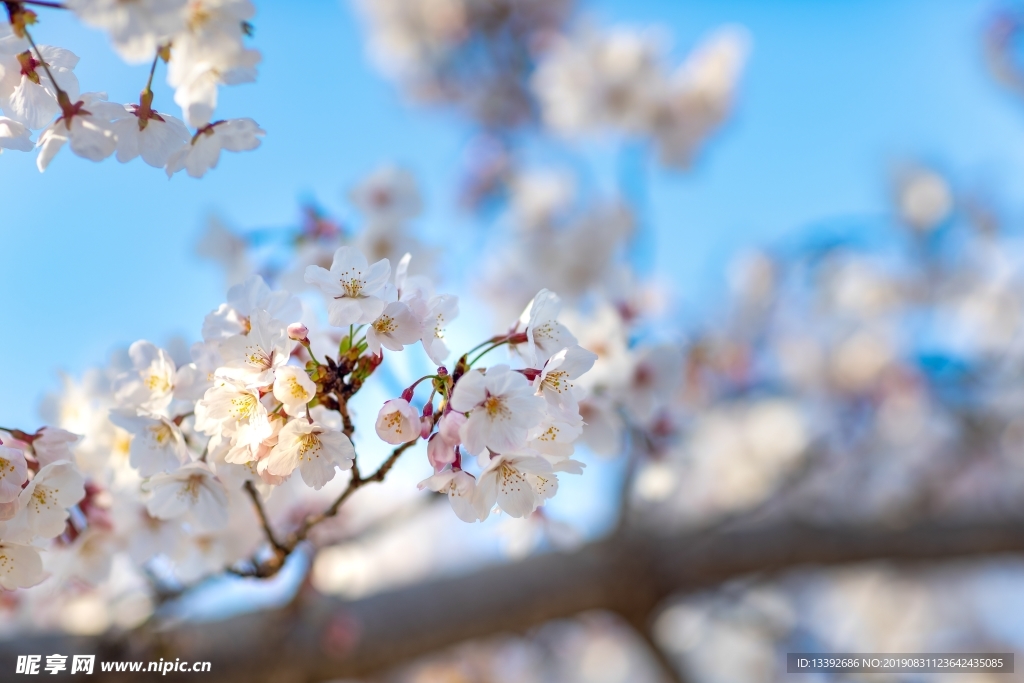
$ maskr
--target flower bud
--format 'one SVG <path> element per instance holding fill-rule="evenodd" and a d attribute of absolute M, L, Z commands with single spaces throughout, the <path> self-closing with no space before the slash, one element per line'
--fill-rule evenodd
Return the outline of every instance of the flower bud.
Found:
<path fill-rule="evenodd" d="M 301 342 L 307 340 L 309 329 L 301 323 L 292 323 L 287 328 L 287 332 L 290 339 Z"/>

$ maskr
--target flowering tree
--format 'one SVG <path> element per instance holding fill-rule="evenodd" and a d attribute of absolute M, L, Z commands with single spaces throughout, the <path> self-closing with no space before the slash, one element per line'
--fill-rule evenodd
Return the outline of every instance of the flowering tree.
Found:
<path fill-rule="evenodd" d="M 384 166 L 350 192 L 364 225 L 352 232 L 311 206 L 300 227 L 263 234 L 211 224 L 199 252 L 220 261 L 232 285 L 191 346 L 139 341 L 80 379 L 70 379 L 46 402 L 44 425 L 0 427 L 0 588 L 15 631 L 60 629 L 97 636 L 91 641 L 43 640 L 44 645 L 123 655 L 173 651 L 216 662 L 221 680 L 324 679 L 373 673 L 470 638 L 522 630 L 596 609 L 617 614 L 655 677 L 714 670 L 698 653 L 677 666 L 653 622 L 671 597 L 796 564 L 952 557 L 1022 550 L 1020 523 L 974 515 L 980 507 L 1019 498 L 1020 478 L 1006 465 L 1020 439 L 1016 393 L 1005 371 L 1019 356 L 1019 259 L 979 212 L 935 171 L 914 166 L 897 178 L 893 219 L 870 249 L 844 234 L 794 250 L 751 254 L 737 265 L 731 306 L 685 335 L 642 260 L 643 226 L 635 202 L 640 174 L 627 172 L 617 197 L 587 193 L 569 169 L 533 167 L 526 148 L 568 139 L 582 145 L 599 133 L 619 141 L 623 159 L 678 172 L 690 166 L 730 112 L 749 41 L 737 26 L 717 30 L 675 66 L 652 33 L 584 23 L 571 2 L 540 0 L 380 0 L 359 3 L 380 66 L 418 103 L 454 109 L 476 133 L 460 193 L 468 211 L 490 226 L 485 247 L 462 261 L 439 251 L 412 228 L 422 203 L 413 175 Z M 248 0 L 75 0 L 67 3 L 8 2 L 0 41 L 0 147 L 29 152 L 34 129 L 42 171 L 62 146 L 95 161 L 115 156 L 200 177 L 216 165 L 221 151 L 254 150 L 264 133 L 252 119 L 214 120 L 218 86 L 254 81 L 260 54 L 248 46 L 255 9 Z M 338 555 L 369 532 L 429 514 L 436 500 L 462 527 L 405 528 L 382 573 L 412 562 L 412 536 L 429 537 L 433 560 L 472 552 L 447 540 L 496 515 L 512 518 L 518 555 L 542 543 L 561 552 L 397 590 L 400 574 L 378 595 L 349 600 L 321 596 L 353 588 Z M 103 29 L 126 62 L 151 64 L 138 104 L 114 104 L 98 93 L 80 94 L 71 52 L 35 43 L 43 11 L 72 10 L 85 24 Z M 603 539 L 585 545 L 545 510 L 565 477 L 617 457 L 614 524 Z M 171 628 L 196 594 L 276 581 L 290 584 L 288 606 L 216 624 Z M 163 61 L 183 120 L 154 109 L 153 77 Z M 758 644 L 782 649 L 796 638 L 779 617 Z M 1013 73 L 1005 24 L 992 42 L 1000 73 Z M 416 479 L 397 496 L 381 485 L 411 460 Z M 299 633 L 287 658 L 277 656 L 282 627 Z M 495 325 L 458 315 L 467 305 L 493 313 Z M 454 271 L 474 260 L 484 264 L 467 279 Z M 439 294 L 435 281 L 463 289 Z"/>

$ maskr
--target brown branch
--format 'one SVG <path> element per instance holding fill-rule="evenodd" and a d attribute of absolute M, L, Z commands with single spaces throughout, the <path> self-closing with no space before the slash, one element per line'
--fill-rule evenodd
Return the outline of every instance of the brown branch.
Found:
<path fill-rule="evenodd" d="M 405 443 L 395 448 L 385 462 L 371 475 L 367 477 L 361 477 L 354 461 L 353 460 L 352 476 L 348 485 L 331 506 L 321 513 L 307 517 L 303 524 L 289 540 L 285 547 L 291 550 L 300 542 L 304 540 L 313 527 L 327 519 L 336 516 L 342 504 L 359 489 L 371 482 L 382 482 L 404 451 L 416 444 L 418 440 Z"/>
<path fill-rule="evenodd" d="M 290 550 L 278 541 L 272 529 L 259 493 L 256 489 L 252 482 L 247 480 L 245 483 L 244 488 L 252 500 L 265 534 L 272 547 L 277 551 L 278 555 L 287 555 Z"/>
<path fill-rule="evenodd" d="M 770 573 L 805 565 L 837 565 L 880 560 L 908 564 L 1024 552 L 1024 522 L 977 521 L 921 523 L 901 529 L 872 526 L 811 527 L 787 521 L 743 530 L 720 531 L 709 537 L 687 531 L 657 534 L 632 531 L 566 554 L 550 553 L 517 563 L 485 568 L 467 576 L 444 578 L 351 601 L 318 595 L 304 596 L 287 608 L 235 617 L 218 623 L 187 624 L 161 631 L 159 655 L 139 638 L 122 647 L 114 639 L 59 636 L 28 637 L 0 643 L 0 671 L 12 669 L 18 654 L 97 654 L 96 681 L 127 683 L 150 680 L 143 674 L 102 674 L 98 661 L 178 657 L 210 662 L 219 683 L 266 683 L 283 680 L 315 681 L 371 675 L 466 640 L 530 629 L 548 621 L 595 610 L 614 612 L 633 624 L 643 624 L 671 595 L 705 589 L 754 573 Z M 192 680 L 171 673 L 166 681 Z"/>

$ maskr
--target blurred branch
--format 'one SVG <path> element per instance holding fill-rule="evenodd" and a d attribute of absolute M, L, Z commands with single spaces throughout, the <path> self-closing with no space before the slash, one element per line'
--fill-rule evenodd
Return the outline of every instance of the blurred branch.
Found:
<path fill-rule="evenodd" d="M 645 624 L 665 599 L 677 593 L 706 589 L 752 573 L 779 571 L 807 565 L 838 565 L 879 560 L 910 564 L 1024 552 L 1024 522 L 977 521 L 932 521 L 894 530 L 877 525 L 824 527 L 787 522 L 705 534 L 685 532 L 655 534 L 629 531 L 570 553 L 535 556 L 523 562 L 485 568 L 467 576 L 439 579 L 352 601 L 318 595 L 304 596 L 285 609 L 239 616 L 222 622 L 179 625 L 159 632 L 159 653 L 146 643 L 145 633 L 122 643 L 111 637 L 32 636 L 0 643 L 0 670 L 11 670 L 18 654 L 97 654 L 100 661 L 177 657 L 212 662 L 219 681 L 253 683 L 292 680 L 314 681 L 374 674 L 466 640 L 526 630 L 546 622 L 592 610 L 612 611 L 634 624 Z M 102 674 L 97 664 L 96 681 L 115 680 L 124 683 L 146 680 L 146 674 Z"/>

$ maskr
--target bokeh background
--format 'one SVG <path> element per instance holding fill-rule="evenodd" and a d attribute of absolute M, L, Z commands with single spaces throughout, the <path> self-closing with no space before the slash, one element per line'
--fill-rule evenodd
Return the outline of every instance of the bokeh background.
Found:
<path fill-rule="evenodd" d="M 33 422 L 41 393 L 56 386 L 55 368 L 78 373 L 118 347 L 140 338 L 195 337 L 199 319 L 221 301 L 225 284 L 216 266 L 195 258 L 195 247 L 211 214 L 242 230 L 298 223 L 300 202 L 312 199 L 343 219 L 355 220 L 344 191 L 384 162 L 398 163 L 415 172 L 425 191 L 425 214 L 416 227 L 433 237 L 457 236 L 476 227 L 458 207 L 456 191 L 470 133 L 464 120 L 448 111 L 412 106 L 368 60 L 364 27 L 350 4 L 310 0 L 297 12 L 292 4 L 268 1 L 258 5 L 258 46 L 264 56 L 258 83 L 222 92 L 222 117 L 252 115 L 269 133 L 258 154 L 224 158 L 218 170 L 199 182 L 112 163 L 97 165 L 69 156 L 39 175 L 31 155 L 6 154 L 0 164 L 3 199 L 0 283 L 6 327 L 21 331 L 0 339 L 3 355 L 25 360 L 0 367 L 0 412 L 13 422 Z M 766 244 L 812 229 L 817 223 L 881 219 L 891 210 L 889 174 L 895 163 L 923 159 L 1010 204 L 1024 193 L 1021 104 L 994 81 L 985 60 L 981 35 L 995 8 L 991 2 L 865 1 L 853 3 L 641 0 L 627 3 L 603 0 L 584 5 L 595 21 L 664 29 L 678 60 L 705 34 L 724 23 L 747 26 L 754 44 L 735 113 L 690 173 L 651 173 L 646 182 L 646 214 L 657 237 L 657 266 L 679 291 L 682 314 L 697 316 L 725 295 L 725 265 L 743 247 Z M 60 13 L 45 13 L 46 39 L 83 56 L 77 71 L 84 90 L 106 90 L 111 97 L 132 100 L 145 82 L 144 69 L 124 65 L 108 47 L 105 36 Z M 613 188 L 617 180 L 616 154 L 611 145 L 574 151 L 592 156 L 596 183 Z M 171 94 L 158 78 L 157 102 L 169 103 Z"/>

